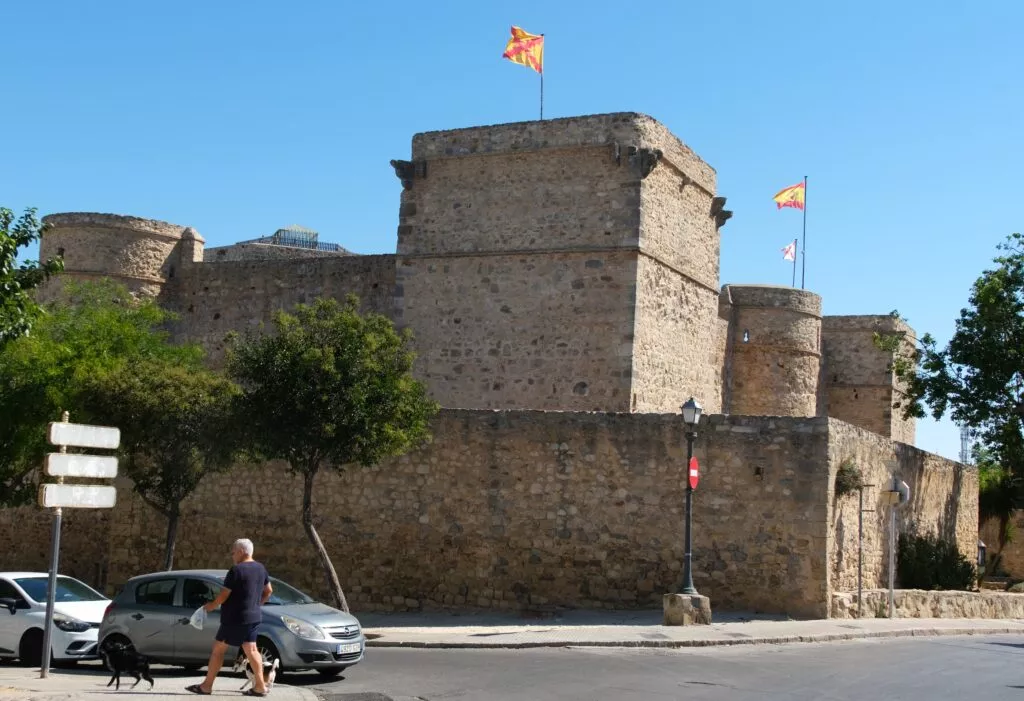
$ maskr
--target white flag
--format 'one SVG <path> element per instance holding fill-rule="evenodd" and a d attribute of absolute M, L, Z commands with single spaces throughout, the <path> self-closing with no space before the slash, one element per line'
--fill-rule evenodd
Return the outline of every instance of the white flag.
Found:
<path fill-rule="evenodd" d="M 795 261 L 796 255 L 796 240 L 787 246 L 781 249 L 784 255 L 784 261 Z"/>

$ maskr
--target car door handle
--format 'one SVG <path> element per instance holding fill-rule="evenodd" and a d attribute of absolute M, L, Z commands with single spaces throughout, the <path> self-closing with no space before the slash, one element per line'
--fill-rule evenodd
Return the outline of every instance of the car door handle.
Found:
<path fill-rule="evenodd" d="M 132 619 L 136 620 L 136 621 L 144 619 L 144 615 L 140 613 L 136 613 L 131 616 Z"/>

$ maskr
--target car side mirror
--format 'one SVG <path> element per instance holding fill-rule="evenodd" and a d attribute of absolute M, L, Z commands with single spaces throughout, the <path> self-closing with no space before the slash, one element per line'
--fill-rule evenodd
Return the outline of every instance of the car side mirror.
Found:
<path fill-rule="evenodd" d="M 14 616 L 18 607 L 18 603 L 16 599 L 7 597 L 3 597 L 5 598 L 0 598 L 0 607 L 4 607 L 8 609 L 10 615 Z"/>

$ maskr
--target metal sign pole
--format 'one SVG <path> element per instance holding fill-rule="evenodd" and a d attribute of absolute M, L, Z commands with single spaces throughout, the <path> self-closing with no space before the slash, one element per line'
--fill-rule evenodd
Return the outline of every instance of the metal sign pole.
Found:
<path fill-rule="evenodd" d="M 62 521 L 62 507 L 57 507 L 54 512 L 51 545 L 50 567 L 48 581 L 47 602 L 44 626 L 43 646 L 41 664 L 40 678 L 47 678 L 51 660 L 51 636 L 53 624 L 57 575 L 59 563 L 59 552 Z M 64 411 L 60 422 L 69 423 L 69 412 Z M 67 452 L 67 447 L 62 445 L 59 452 L 63 454 Z M 63 478 L 58 476 L 58 483 L 63 484 Z"/>

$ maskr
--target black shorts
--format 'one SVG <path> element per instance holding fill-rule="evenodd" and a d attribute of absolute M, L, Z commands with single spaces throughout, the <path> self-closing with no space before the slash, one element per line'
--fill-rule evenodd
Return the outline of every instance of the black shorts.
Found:
<path fill-rule="evenodd" d="M 218 629 L 216 636 L 216 640 L 232 646 L 239 646 L 246 642 L 256 642 L 259 623 L 252 624 L 221 624 Z"/>

